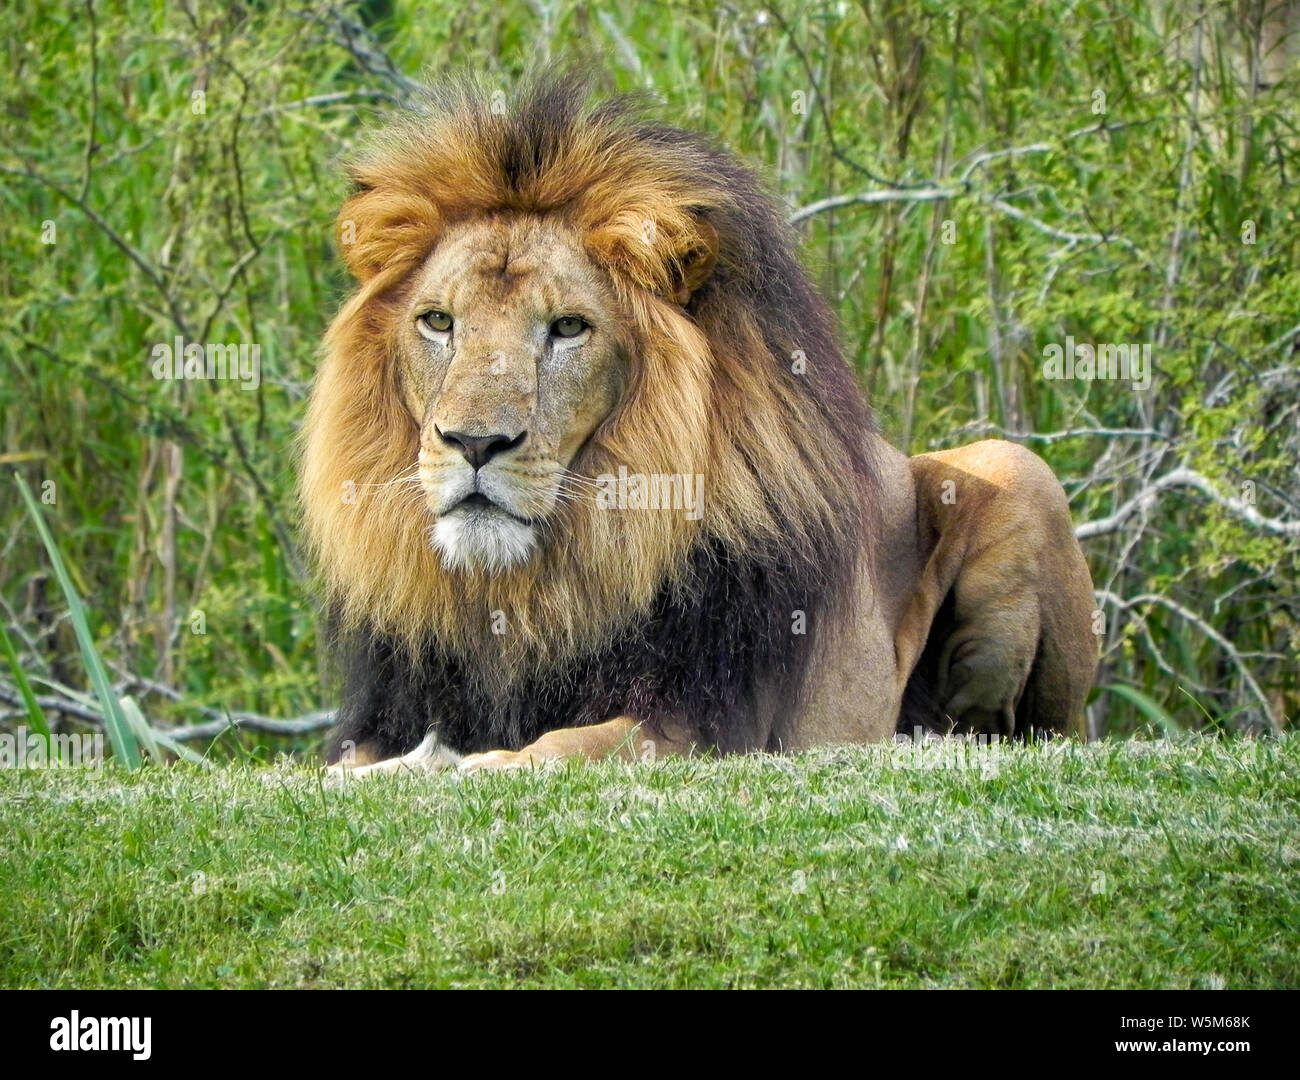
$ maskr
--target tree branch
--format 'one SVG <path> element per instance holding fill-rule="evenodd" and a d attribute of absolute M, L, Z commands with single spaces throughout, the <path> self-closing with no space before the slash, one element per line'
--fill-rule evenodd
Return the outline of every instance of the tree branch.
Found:
<path fill-rule="evenodd" d="M 1174 488 L 1188 488 L 1198 491 L 1217 505 L 1258 529 L 1289 538 L 1300 538 L 1300 521 L 1287 521 L 1262 515 L 1250 504 L 1221 494 L 1205 476 L 1187 467 L 1178 467 L 1153 481 L 1111 515 L 1096 521 L 1083 523 L 1076 527 L 1075 536 L 1081 540 L 1109 534 L 1118 530 L 1126 520 L 1161 493 Z"/>
<path fill-rule="evenodd" d="M 1193 625 L 1223 650 L 1238 671 L 1251 695 L 1257 702 L 1273 734 L 1280 734 L 1281 726 L 1260 686 L 1251 673 L 1237 649 L 1205 620 L 1178 602 L 1166 597 L 1149 593 L 1136 596 L 1127 600 L 1103 589 L 1096 592 L 1099 599 L 1109 602 L 1123 610 L 1142 604 L 1157 604 L 1166 608 Z"/>
<path fill-rule="evenodd" d="M 328 729 L 335 723 L 336 713 L 331 710 L 321 710 L 298 717 L 281 719 L 248 712 L 227 713 L 213 708 L 202 707 L 197 711 L 214 719 L 199 724 L 176 727 L 154 727 L 156 731 L 178 742 L 200 741 L 216 737 L 233 727 L 275 736 L 298 736 L 316 733 Z M 64 696 L 45 695 L 35 697 L 42 709 L 74 717 L 102 727 L 102 715 L 97 708 Z M 23 703 L 18 689 L 0 680 L 0 699 L 15 707 Z"/>
<path fill-rule="evenodd" d="M 892 188 L 828 197 L 806 205 L 793 211 L 788 219 L 793 225 L 820 213 L 855 204 L 878 204 L 892 202 L 925 202 L 953 198 L 965 193 L 966 187 L 932 187 L 909 189 Z"/>

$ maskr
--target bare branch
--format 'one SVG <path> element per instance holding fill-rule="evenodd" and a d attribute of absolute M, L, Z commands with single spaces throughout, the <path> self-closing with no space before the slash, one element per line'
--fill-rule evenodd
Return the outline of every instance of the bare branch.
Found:
<path fill-rule="evenodd" d="M 949 187 L 888 188 L 824 198 L 792 211 L 788 219 L 793 225 L 820 213 L 851 205 L 903 202 L 926 202 L 972 195 L 983 205 L 1070 246 L 1082 243 L 1101 245 L 1112 243 L 1120 245 L 1140 258 L 1146 259 L 1138 247 L 1122 236 L 1074 232 L 1057 228 L 994 196 L 971 192 L 968 183 Z"/>
<path fill-rule="evenodd" d="M 1133 253 L 1141 256 L 1139 249 L 1131 242 L 1121 236 L 1115 235 L 1108 236 L 1096 233 L 1076 233 L 1055 228 L 1002 200 L 992 196 L 980 196 L 980 202 L 1053 238 L 1069 244 L 1085 243 L 1098 244 L 1116 243 Z"/>
<path fill-rule="evenodd" d="M 400 105 L 401 101 L 390 94 L 377 89 L 355 89 L 355 90 L 327 93 L 269 106 L 256 113 L 254 117 L 259 118 L 280 113 L 312 108 L 321 108 L 337 105 L 350 104 L 357 101 L 370 100 L 378 100 Z"/>
<path fill-rule="evenodd" d="M 1153 481 L 1111 515 L 1096 521 L 1083 523 L 1076 527 L 1075 536 L 1081 540 L 1109 534 L 1118 530 L 1126 520 L 1160 494 L 1174 488 L 1188 488 L 1198 491 L 1217 505 L 1257 528 L 1283 537 L 1300 538 L 1300 521 L 1289 521 L 1263 516 L 1251 505 L 1242 500 L 1222 495 L 1207 477 L 1187 467 L 1178 467 Z"/>
<path fill-rule="evenodd" d="M 1195 23 L 1192 65 L 1192 78 L 1188 111 L 1188 122 L 1174 211 L 1174 226 L 1171 238 L 1161 306 L 1161 318 L 1156 337 L 1157 347 L 1164 349 L 1169 325 L 1168 321 L 1180 272 L 1180 262 L 1185 235 L 1185 218 L 1188 193 L 1192 186 L 1194 153 L 1199 132 L 1199 108 L 1201 88 L 1205 7 L 1202 0 Z"/>
<path fill-rule="evenodd" d="M 1050 144 L 1041 142 L 1024 146 L 1007 148 L 1000 150 L 983 152 L 975 156 L 962 172 L 960 178 L 963 183 L 967 181 L 975 170 L 990 162 L 1004 158 L 1024 155 L 1034 153 L 1049 152 L 1055 148 Z"/>
<path fill-rule="evenodd" d="M 335 723 L 336 713 L 331 710 L 321 710 L 298 717 L 281 719 L 248 712 L 225 713 L 220 710 L 205 707 L 198 711 L 214 719 L 198 724 L 172 728 L 154 727 L 156 731 L 178 742 L 200 741 L 217 737 L 225 731 L 236 728 L 277 736 L 298 736 L 316 733 L 328 729 Z M 98 708 L 62 695 L 36 696 L 37 703 L 46 711 L 61 713 L 97 725 L 102 725 L 102 715 Z M 0 699 L 15 707 L 23 704 L 18 690 L 6 682 L 0 681 Z"/>
<path fill-rule="evenodd" d="M 820 213 L 855 204 L 877 204 L 893 202 L 925 202 L 956 197 L 966 192 L 964 187 L 930 187 L 911 189 L 891 188 L 859 193 L 829 197 L 804 206 L 792 212 L 788 220 L 795 224 Z"/>
<path fill-rule="evenodd" d="M 92 175 L 92 165 L 96 147 L 96 128 L 98 112 L 98 33 L 94 0 L 85 0 L 89 25 L 90 63 L 90 95 L 88 129 L 83 164 L 83 173 L 80 196 L 83 201 L 88 198 Z"/>
<path fill-rule="evenodd" d="M 1282 347 L 1300 336 L 1300 322 L 1292 327 L 1281 335 L 1264 346 L 1262 351 L 1266 353 Z"/>
<path fill-rule="evenodd" d="M 1258 704 L 1272 732 L 1276 734 L 1281 733 L 1281 725 L 1264 693 L 1236 648 L 1206 621 L 1197 614 L 1171 598 L 1149 593 L 1126 599 L 1100 589 L 1096 594 L 1102 601 L 1111 603 L 1124 610 L 1143 604 L 1155 604 L 1165 607 L 1194 626 L 1223 650 L 1240 674 L 1245 685 Z"/>
<path fill-rule="evenodd" d="M 60 713 L 90 722 L 97 725 L 102 725 L 102 716 L 99 709 L 69 698 L 49 695 L 36 695 L 35 700 L 42 710 Z M 0 681 L 0 699 L 14 706 L 20 706 L 24 704 L 21 694 L 17 689 L 6 682 Z"/>
<path fill-rule="evenodd" d="M 214 720 L 190 726 L 162 729 L 158 729 L 173 740 L 180 742 L 200 741 L 217 737 L 223 732 L 232 728 L 245 729 L 263 734 L 282 736 L 298 736 L 317 733 L 328 729 L 336 723 L 337 715 L 333 710 L 321 710 L 298 717 L 281 719 L 250 713 L 232 713 Z"/>
<path fill-rule="evenodd" d="M 1008 440 L 1041 442 L 1049 444 L 1068 439 L 1088 437 L 1107 438 L 1137 438 L 1173 441 L 1173 437 L 1166 433 L 1153 429 L 1087 427 L 1047 433 L 1014 431 L 989 423 L 976 423 L 959 428 L 949 439 L 961 438 L 971 434 L 995 434 Z"/>
<path fill-rule="evenodd" d="M 399 89 L 403 104 L 411 104 L 418 100 L 424 90 L 421 84 L 402 73 L 364 25 L 346 16 L 338 9 L 332 9 L 318 17 L 322 23 L 329 21 L 333 23 L 336 43 L 348 52 L 366 72 L 385 78 Z"/>

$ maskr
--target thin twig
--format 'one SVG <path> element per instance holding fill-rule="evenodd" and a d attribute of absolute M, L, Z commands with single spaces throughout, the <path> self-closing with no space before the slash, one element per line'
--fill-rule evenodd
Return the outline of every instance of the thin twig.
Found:
<path fill-rule="evenodd" d="M 90 106 L 86 146 L 83 164 L 83 174 L 80 197 L 83 201 L 88 198 L 92 175 L 92 162 L 96 146 L 96 133 L 98 106 L 98 69 L 97 24 L 94 0 L 86 0 L 89 28 L 90 56 Z"/>

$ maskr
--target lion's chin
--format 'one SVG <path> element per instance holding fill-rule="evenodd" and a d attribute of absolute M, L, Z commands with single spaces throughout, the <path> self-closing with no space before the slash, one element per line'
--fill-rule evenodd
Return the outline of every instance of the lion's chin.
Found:
<path fill-rule="evenodd" d="M 447 568 L 454 571 L 481 571 L 491 574 L 501 573 L 530 559 L 536 544 L 536 528 L 496 509 L 463 506 L 439 518 L 431 530 L 431 541 Z"/>

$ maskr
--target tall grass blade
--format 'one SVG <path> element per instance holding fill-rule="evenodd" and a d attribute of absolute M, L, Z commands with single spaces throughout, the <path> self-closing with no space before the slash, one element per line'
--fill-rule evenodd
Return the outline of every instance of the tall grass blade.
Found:
<path fill-rule="evenodd" d="M 42 709 L 37 701 L 19 661 L 17 654 L 2 622 L 0 622 L 0 643 L 14 678 L 16 686 L 23 701 L 33 730 L 45 738 L 49 749 L 50 730 Z"/>
<path fill-rule="evenodd" d="M 138 740 L 124 714 L 120 703 L 113 692 L 103 663 L 96 650 L 84 608 L 39 506 L 22 476 L 15 473 L 15 479 L 28 511 L 37 528 L 69 607 L 69 612 L 87 673 L 99 701 L 106 731 L 116 759 L 128 770 L 140 768 L 141 760 Z"/>
<path fill-rule="evenodd" d="M 1130 702 L 1136 709 L 1159 727 L 1164 735 L 1171 736 L 1179 734 L 1183 730 L 1176 720 L 1163 708 L 1145 693 L 1126 683 L 1114 682 L 1099 688 L 1100 692 L 1110 692 Z"/>

